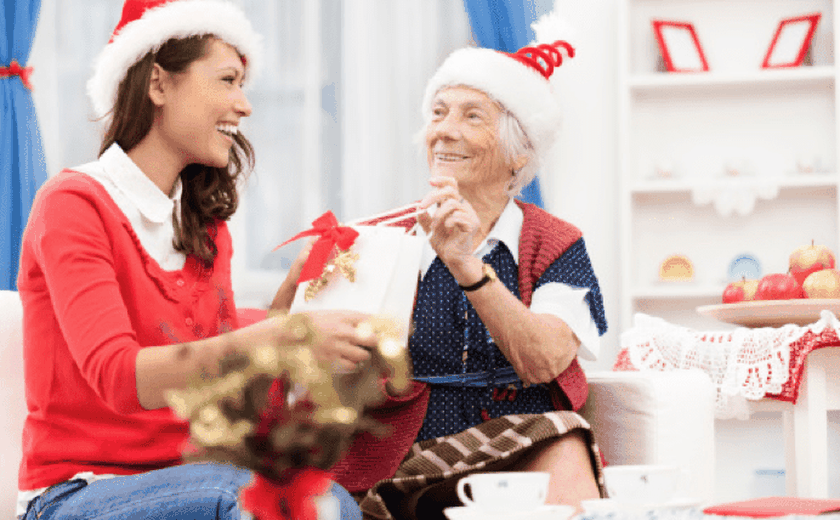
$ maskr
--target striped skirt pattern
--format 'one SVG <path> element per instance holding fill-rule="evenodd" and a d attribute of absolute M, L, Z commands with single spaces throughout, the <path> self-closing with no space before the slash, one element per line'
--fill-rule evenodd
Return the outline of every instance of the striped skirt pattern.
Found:
<path fill-rule="evenodd" d="M 415 443 L 392 478 L 381 480 L 358 499 L 365 519 L 376 520 L 408 519 L 429 520 L 442 517 L 442 508 L 462 505 L 453 491 L 460 478 L 471 473 L 503 470 L 522 456 L 531 452 L 536 445 L 558 438 L 574 430 L 583 430 L 588 443 L 593 471 L 596 477 L 601 497 L 605 496 L 601 455 L 587 422 L 576 413 L 567 411 L 554 411 L 541 414 L 517 415 L 505 416 L 485 422 L 456 434 Z"/>

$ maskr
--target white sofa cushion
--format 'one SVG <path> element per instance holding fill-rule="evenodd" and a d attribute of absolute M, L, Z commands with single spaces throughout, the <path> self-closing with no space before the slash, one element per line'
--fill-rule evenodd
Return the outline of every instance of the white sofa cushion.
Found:
<path fill-rule="evenodd" d="M 26 414 L 24 389 L 22 323 L 22 306 L 17 292 L 2 290 L 0 294 L 0 383 L 0 402 L 3 408 L 0 414 L 0 486 L 0 518 L 13 518 L 16 505 L 18 480 L 18 470 L 21 459 L 22 430 Z"/>
<path fill-rule="evenodd" d="M 598 371 L 586 372 L 591 391 L 581 413 L 590 423 L 607 464 L 674 464 L 686 469 L 686 477 L 682 479 L 678 493 L 679 498 L 694 498 L 709 502 L 714 501 L 715 453 L 714 414 L 715 390 L 707 375 L 703 372 L 686 370 L 663 372 L 624 372 Z"/>

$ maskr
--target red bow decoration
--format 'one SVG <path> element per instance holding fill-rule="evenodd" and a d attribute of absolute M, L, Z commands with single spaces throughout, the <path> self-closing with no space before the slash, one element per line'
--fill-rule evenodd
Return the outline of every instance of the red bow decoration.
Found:
<path fill-rule="evenodd" d="M 322 275 L 324 268 L 336 246 L 342 250 L 350 249 L 359 233 L 351 227 L 341 226 L 332 212 L 328 211 L 313 221 L 313 228 L 302 232 L 279 245 L 275 250 L 291 242 L 307 236 L 320 236 L 314 244 L 301 272 L 297 283 L 301 283 L 318 278 Z"/>
<path fill-rule="evenodd" d="M 32 90 L 32 85 L 30 81 L 30 76 L 33 70 L 33 67 L 22 67 L 17 61 L 13 59 L 8 67 L 0 66 L 0 79 L 16 76 L 20 77 L 23 84 L 27 89 Z"/>
<path fill-rule="evenodd" d="M 535 47 L 524 47 L 520 49 L 515 53 L 508 55 L 518 61 L 537 70 L 542 75 L 548 80 L 556 67 L 562 66 L 563 57 L 558 47 L 563 47 L 571 59 L 576 55 L 574 49 L 569 43 L 559 40 L 551 44 L 541 44 Z"/>
<path fill-rule="evenodd" d="M 259 520 L 318 520 L 318 511 L 314 499 L 325 494 L 331 483 L 330 474 L 318 469 L 309 468 L 301 470 L 288 470 L 288 478 L 279 484 L 257 473 L 254 482 L 248 487 L 240 490 L 240 497 L 243 508 L 250 512 Z"/>

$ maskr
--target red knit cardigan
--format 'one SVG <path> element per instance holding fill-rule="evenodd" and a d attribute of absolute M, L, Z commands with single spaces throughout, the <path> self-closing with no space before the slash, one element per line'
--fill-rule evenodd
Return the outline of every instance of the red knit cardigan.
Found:
<path fill-rule="evenodd" d="M 335 480 L 351 492 L 365 491 L 381 480 L 392 477 L 413 443 L 423 423 L 429 399 L 430 385 L 414 381 L 412 388 L 405 396 L 391 398 L 371 412 L 372 417 L 390 428 L 392 434 L 379 440 L 369 433 L 363 433 L 356 438 L 345 456 L 332 470 Z M 526 306 L 530 306 L 534 285 L 547 268 L 582 236 L 581 230 L 570 224 L 531 204 L 516 201 L 524 215 L 519 247 L 519 286 L 521 300 Z M 558 376 L 549 386 L 553 404 L 558 411 L 567 409 L 570 402 L 572 410 L 578 410 L 585 402 L 588 392 L 585 374 L 575 358 L 567 369 Z M 412 228 L 417 220 L 413 217 L 408 217 L 391 225 Z M 396 212 L 362 224 L 371 225 L 383 220 L 399 217 L 400 213 Z"/>
<path fill-rule="evenodd" d="M 137 352 L 149 346 L 194 341 L 223 333 L 238 326 L 230 279 L 231 237 L 223 220 L 209 228 L 219 251 L 211 268 L 207 269 L 195 255 L 189 255 L 182 269 L 166 271 L 146 252 L 128 220 L 101 184 L 84 174 L 66 170 L 39 188 L 22 240 L 18 288 L 23 305 L 24 355 L 28 413 L 23 431 L 23 455 L 19 473 L 19 489 L 30 490 L 62 482 L 79 472 L 89 471 L 99 474 L 131 474 L 180 464 L 183 446 L 189 436 L 189 425 L 166 408 L 145 411 L 138 400 L 135 380 Z"/>

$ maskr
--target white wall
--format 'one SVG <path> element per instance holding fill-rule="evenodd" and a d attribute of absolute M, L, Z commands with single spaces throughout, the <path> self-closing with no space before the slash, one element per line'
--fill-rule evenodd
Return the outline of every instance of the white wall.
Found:
<path fill-rule="evenodd" d="M 734 501 L 765 496 L 785 496 L 784 470 L 785 460 L 781 413 L 756 413 L 747 421 L 736 420 L 716 420 L 716 468 L 715 497 L 718 502 Z M 840 454 L 840 412 L 834 411 L 828 413 L 828 492 L 830 498 L 840 498 Z"/>
<path fill-rule="evenodd" d="M 560 97 L 564 113 L 564 119 L 560 137 L 542 179 L 545 205 L 554 214 L 573 223 L 581 229 L 603 293 L 609 329 L 603 338 L 601 354 L 597 362 L 589 363 L 586 368 L 610 369 L 618 352 L 619 314 L 618 212 L 617 169 L 617 26 L 615 0 L 557 0 L 573 32 L 567 39 L 576 47 L 576 57 L 564 62 L 554 83 Z"/>

